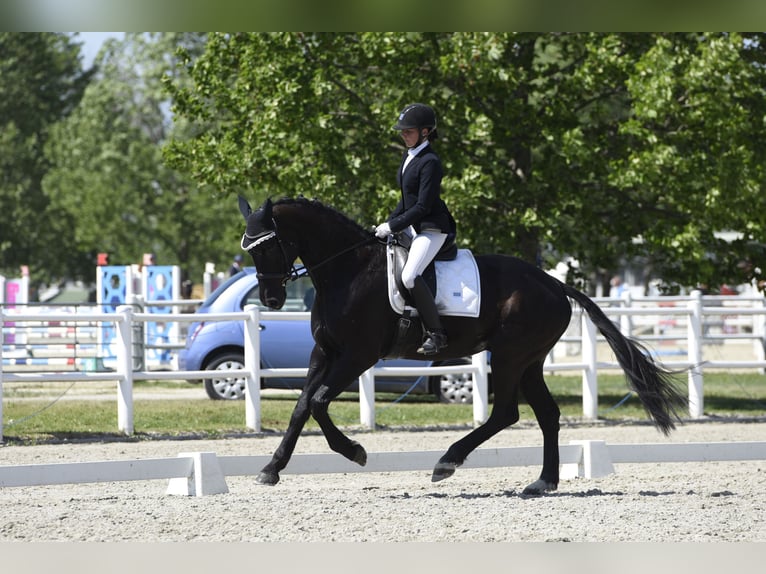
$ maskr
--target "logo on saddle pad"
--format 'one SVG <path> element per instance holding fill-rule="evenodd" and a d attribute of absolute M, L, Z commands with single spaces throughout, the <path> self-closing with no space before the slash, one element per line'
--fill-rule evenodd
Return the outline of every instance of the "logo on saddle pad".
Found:
<path fill-rule="evenodd" d="M 480 281 L 476 262 L 470 250 L 460 249 L 455 259 L 447 261 L 435 261 L 436 291 L 435 301 L 439 314 L 447 316 L 479 317 L 480 309 Z M 388 287 L 389 300 L 392 308 L 396 313 L 401 314 L 407 309 L 415 309 L 408 305 L 403 294 L 404 288 L 401 282 L 401 272 L 408 252 L 399 245 L 387 245 Z"/>

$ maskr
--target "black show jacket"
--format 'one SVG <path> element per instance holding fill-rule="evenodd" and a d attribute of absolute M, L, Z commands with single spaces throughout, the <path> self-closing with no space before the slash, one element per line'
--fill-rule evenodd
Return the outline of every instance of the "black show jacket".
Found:
<path fill-rule="evenodd" d="M 429 144 L 411 160 L 403 174 L 402 168 L 407 157 L 406 151 L 396 177 L 402 193 L 402 198 L 391 214 L 388 221 L 392 231 L 396 233 L 412 225 L 416 232 L 429 228 L 436 229 L 453 237 L 456 232 L 456 225 L 446 205 L 440 196 L 443 171 L 440 160 Z"/>

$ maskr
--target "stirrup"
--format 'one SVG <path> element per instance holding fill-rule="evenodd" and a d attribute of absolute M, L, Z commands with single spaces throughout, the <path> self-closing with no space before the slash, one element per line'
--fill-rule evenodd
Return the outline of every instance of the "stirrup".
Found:
<path fill-rule="evenodd" d="M 421 347 L 417 349 L 418 354 L 423 354 L 427 356 L 436 354 L 448 346 L 447 338 L 445 332 L 431 331 L 426 331 L 426 337 Z"/>

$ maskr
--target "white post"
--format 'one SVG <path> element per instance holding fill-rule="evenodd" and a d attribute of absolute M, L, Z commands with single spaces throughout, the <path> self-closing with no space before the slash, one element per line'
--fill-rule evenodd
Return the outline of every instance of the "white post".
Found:
<path fill-rule="evenodd" d="M 145 301 L 143 295 L 127 292 L 126 297 L 125 305 L 131 307 L 131 327 L 133 331 L 131 337 L 131 345 L 135 345 L 136 349 L 131 348 L 131 361 L 132 369 L 139 370 L 148 370 L 147 335 L 147 326 L 145 322 L 132 325 L 132 314 L 138 312 L 143 314 L 146 310 Z M 134 357 L 133 352 L 140 349 L 140 355 L 138 352 Z"/>
<path fill-rule="evenodd" d="M 586 366 L 583 371 L 582 387 L 583 397 L 583 416 L 587 419 L 596 419 L 598 410 L 597 366 L 597 350 L 596 329 L 594 324 L 590 321 L 584 312 L 582 315 L 582 361 Z"/>
<path fill-rule="evenodd" d="M 130 305 L 122 305 L 117 307 L 115 317 L 117 336 L 117 372 L 121 374 L 118 384 L 118 429 L 128 435 L 132 435 L 134 431 L 133 400 L 133 338 L 132 334 L 133 310 Z"/>
<path fill-rule="evenodd" d="M 761 362 L 766 361 L 766 309 L 763 309 L 766 305 L 766 299 L 761 299 L 761 301 L 756 301 L 754 305 L 756 307 L 761 307 L 764 313 L 753 315 L 753 321 L 752 332 L 756 337 L 753 342 L 754 348 L 754 355 L 756 360 Z M 766 368 L 761 368 L 760 370 L 761 374 L 766 374 Z"/>
<path fill-rule="evenodd" d="M 632 336 L 632 315 L 626 314 L 620 316 L 620 327 L 621 333 L 627 337 Z M 629 289 L 623 292 L 622 297 L 623 302 L 622 307 L 628 309 L 632 307 L 632 295 Z"/>
<path fill-rule="evenodd" d="M 486 422 L 488 415 L 488 384 L 487 351 L 482 351 L 472 356 L 472 365 L 475 369 L 473 376 L 472 394 L 473 406 L 473 418 L 474 426 L 478 426 Z"/>
<path fill-rule="evenodd" d="M 694 289 L 691 293 L 692 299 L 687 305 L 691 312 L 688 316 L 687 323 L 687 334 L 688 360 L 690 367 L 688 378 L 689 412 L 690 418 L 699 418 L 703 416 L 703 400 L 702 347 L 702 292 Z"/>
<path fill-rule="evenodd" d="M 372 367 L 359 376 L 360 424 L 374 431 L 376 425 L 375 416 L 375 399 L 374 401 L 375 390 L 374 367 Z"/>
<path fill-rule="evenodd" d="M 571 479 L 579 477 L 584 477 L 589 479 L 601 477 L 614 474 L 615 470 L 610 456 L 608 447 L 605 441 L 597 440 L 577 440 L 575 441 L 570 441 L 570 445 L 579 445 L 582 449 L 582 456 L 579 463 L 570 463 L 562 464 L 561 469 L 561 479 Z"/>
<path fill-rule="evenodd" d="M 178 454 L 178 458 L 190 458 L 193 462 L 193 468 L 190 476 L 170 478 L 166 495 L 201 496 L 228 493 L 229 491 L 219 460 L 214 452 L 187 452 Z"/>
<path fill-rule="evenodd" d="M 244 309 L 249 315 L 244 324 L 245 339 L 244 344 L 245 368 L 248 372 L 246 377 L 245 390 L 246 426 L 260 433 L 261 427 L 260 365 L 260 309 L 255 305 L 247 305 Z"/>
<path fill-rule="evenodd" d="M 207 299 L 214 289 L 213 288 L 213 281 L 215 273 L 215 264 L 212 262 L 205 262 L 205 270 L 203 276 L 203 293 L 204 299 Z"/>
<path fill-rule="evenodd" d="M 4 319 L 2 307 L 0 305 L 0 443 L 4 441 L 3 434 L 3 426 L 4 422 L 3 415 L 3 365 L 2 352 L 4 341 L 4 336 L 3 332 L 4 328 Z M 2 292 L 0 292 L 0 301 L 2 301 Z M 0 283 L 0 289 L 2 286 Z"/>

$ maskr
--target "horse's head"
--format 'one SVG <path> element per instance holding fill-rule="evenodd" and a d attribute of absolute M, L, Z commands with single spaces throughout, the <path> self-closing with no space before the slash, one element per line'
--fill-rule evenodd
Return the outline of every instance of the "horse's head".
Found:
<path fill-rule="evenodd" d="M 241 247 L 250 254 L 256 269 L 259 285 L 259 293 L 262 304 L 272 309 L 279 309 L 284 305 L 286 298 L 286 283 L 295 273 L 293 264 L 297 256 L 296 246 L 278 235 L 276 222 L 273 216 L 273 208 L 271 200 L 267 199 L 258 210 L 253 211 L 247 201 L 239 196 L 239 208 L 246 221 L 246 230 L 242 237 Z"/>

